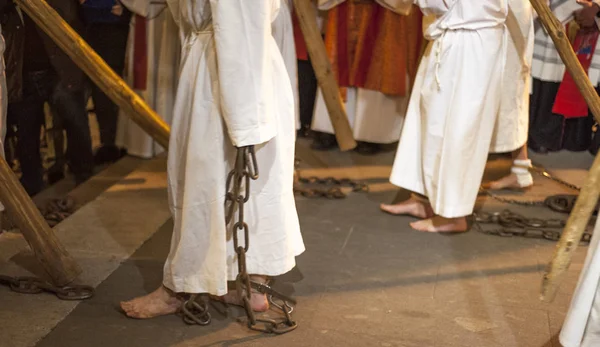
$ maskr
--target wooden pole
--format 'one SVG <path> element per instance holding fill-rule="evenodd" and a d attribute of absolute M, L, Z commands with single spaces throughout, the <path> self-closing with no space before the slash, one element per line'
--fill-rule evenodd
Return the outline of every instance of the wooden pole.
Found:
<path fill-rule="evenodd" d="M 42 30 L 74 61 L 106 95 L 137 123 L 141 128 L 164 148 L 168 148 L 170 128 L 166 122 L 143 101 L 98 55 L 44 0 L 15 0 L 21 9 L 25 11 Z"/>
<path fill-rule="evenodd" d="M 33 251 L 36 257 L 55 285 L 64 286 L 72 282 L 82 271 L 63 247 L 18 180 L 5 160 L 0 156 L 0 200 L 4 204 L 6 212 L 10 214 L 12 220 L 20 230 Z"/>
<path fill-rule="evenodd" d="M 573 254 L 577 248 L 582 236 L 588 225 L 594 209 L 600 196 L 600 155 L 594 161 L 582 190 L 579 195 L 561 238 L 558 243 L 552 260 L 543 279 L 541 294 L 541 300 L 552 301 L 556 295 L 560 282 L 570 265 Z M 540 21 L 552 39 L 560 56 L 566 67 L 586 101 L 596 120 L 600 122 L 600 98 L 580 64 L 574 52 L 562 25 L 556 18 L 543 0 L 530 0 L 533 7 L 538 14 Z"/>
<path fill-rule="evenodd" d="M 294 0 L 295 11 L 303 34 L 314 71 L 323 96 L 339 147 L 343 151 L 350 150 L 356 147 L 356 141 L 354 140 L 352 130 L 349 123 L 341 96 L 339 86 L 332 72 L 331 64 L 327 55 L 325 46 L 317 23 L 313 6 L 311 0 Z"/>

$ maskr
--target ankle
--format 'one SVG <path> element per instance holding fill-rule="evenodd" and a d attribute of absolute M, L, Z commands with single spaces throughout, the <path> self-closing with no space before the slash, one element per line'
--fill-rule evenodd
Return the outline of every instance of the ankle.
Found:
<path fill-rule="evenodd" d="M 515 160 L 511 169 L 511 173 L 515 175 L 517 179 L 517 183 L 519 187 L 527 187 L 533 185 L 533 178 L 529 170 L 532 166 L 531 160 L 528 159 L 524 160 L 520 160 Z"/>

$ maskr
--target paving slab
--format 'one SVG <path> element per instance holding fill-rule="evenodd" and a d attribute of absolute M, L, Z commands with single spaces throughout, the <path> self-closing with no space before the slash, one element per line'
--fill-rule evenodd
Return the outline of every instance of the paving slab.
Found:
<path fill-rule="evenodd" d="M 55 234 L 82 268 L 83 273 L 75 282 L 96 287 L 128 258 L 169 219 L 169 212 L 165 198 L 166 192 L 165 159 L 161 158 L 144 163 L 139 170 L 128 175 L 98 198 L 80 209 L 73 215 L 54 229 Z M 61 301 L 49 294 L 31 295 L 18 295 L 0 286 L 0 347 L 16 347 L 33 346 L 46 335 L 80 303 L 70 301 Z M 19 233 L 9 233 L 0 237 L 0 273 L 15 276 L 30 276 L 45 277 L 33 254 Z"/>

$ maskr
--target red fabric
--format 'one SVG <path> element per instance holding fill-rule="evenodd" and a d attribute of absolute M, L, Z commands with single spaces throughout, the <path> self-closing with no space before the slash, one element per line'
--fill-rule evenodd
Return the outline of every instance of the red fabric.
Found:
<path fill-rule="evenodd" d="M 294 11 L 292 14 L 293 27 L 295 44 L 297 59 L 307 61 L 308 59 L 308 54 L 306 45 L 303 34 L 300 27 L 298 19 Z"/>
<path fill-rule="evenodd" d="M 133 88 L 137 90 L 146 90 L 147 84 L 148 61 L 147 60 L 147 45 L 146 18 L 136 14 L 135 20 L 134 37 L 133 70 L 134 79 Z"/>
<path fill-rule="evenodd" d="M 561 83 L 554 103 L 552 112 L 558 114 L 562 115 L 566 118 L 588 117 L 588 107 L 586 102 L 568 71 L 565 74 Z M 597 30 L 591 31 L 588 29 L 579 30 L 572 45 L 582 66 L 587 73 L 591 64 L 594 54 L 599 35 Z"/>
<path fill-rule="evenodd" d="M 350 70 L 351 68 L 349 60 L 348 43 L 348 2 L 344 2 L 338 6 L 338 11 L 337 15 L 338 17 L 337 30 L 338 38 L 337 42 L 338 66 L 338 82 L 340 87 L 348 87 L 350 84 Z"/>
<path fill-rule="evenodd" d="M 364 88 L 366 84 L 369 70 L 375 48 L 375 44 L 379 34 L 381 26 L 380 24 L 383 20 L 384 8 L 380 6 L 374 6 L 365 36 L 365 42 L 359 57 L 358 69 L 355 73 L 354 80 L 355 78 L 354 84 L 358 87 Z"/>
<path fill-rule="evenodd" d="M 363 46 L 356 50 L 357 55 L 355 59 L 358 59 L 358 64 L 355 70 L 352 71 L 348 49 L 348 19 L 349 5 L 347 1 L 338 6 L 338 24 L 337 28 L 338 38 L 337 42 L 339 83 L 339 87 L 355 87 L 364 88 L 366 84 L 376 44 L 381 27 L 385 9 L 378 5 L 373 6 L 369 21 L 366 29 Z"/>

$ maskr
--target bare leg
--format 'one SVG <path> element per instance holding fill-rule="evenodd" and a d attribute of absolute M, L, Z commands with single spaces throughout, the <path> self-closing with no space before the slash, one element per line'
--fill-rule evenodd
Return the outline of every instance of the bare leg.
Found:
<path fill-rule="evenodd" d="M 439 216 L 435 216 L 430 218 L 415 222 L 410 224 L 412 228 L 418 231 L 426 232 L 439 233 L 449 232 L 453 233 L 460 232 L 466 232 L 468 228 L 467 222 L 465 217 L 453 218 L 446 218 Z"/>
<path fill-rule="evenodd" d="M 411 197 L 404 201 L 397 204 L 381 204 L 379 208 L 385 212 L 396 215 L 409 215 L 414 217 L 423 219 L 427 218 L 431 218 L 434 214 L 431 205 L 422 199 L 420 199 L 413 195 Z"/>
<path fill-rule="evenodd" d="M 533 179 L 528 170 L 531 165 L 531 161 L 528 159 L 527 148 L 528 147 L 524 146 L 513 152 L 513 166 L 510 174 L 500 179 L 489 184 L 488 188 L 493 190 L 510 189 L 522 189 L 531 187 L 533 184 Z"/>
<path fill-rule="evenodd" d="M 120 305 L 126 315 L 132 318 L 143 319 L 158 317 L 159 316 L 173 314 L 178 312 L 183 302 L 182 298 L 178 297 L 176 293 L 165 287 L 161 286 L 152 293 L 142 297 L 137 298 L 127 302 L 121 302 Z"/>
<path fill-rule="evenodd" d="M 266 295 L 258 292 L 252 291 L 250 302 L 252 309 L 256 312 L 266 312 L 269 308 L 269 304 Z M 237 290 L 231 290 L 225 295 L 221 297 L 214 297 L 214 299 L 218 300 L 231 305 L 243 306 L 243 302 L 239 298 Z M 259 275 L 250 275 L 251 280 L 260 283 L 266 283 L 267 277 Z"/>

